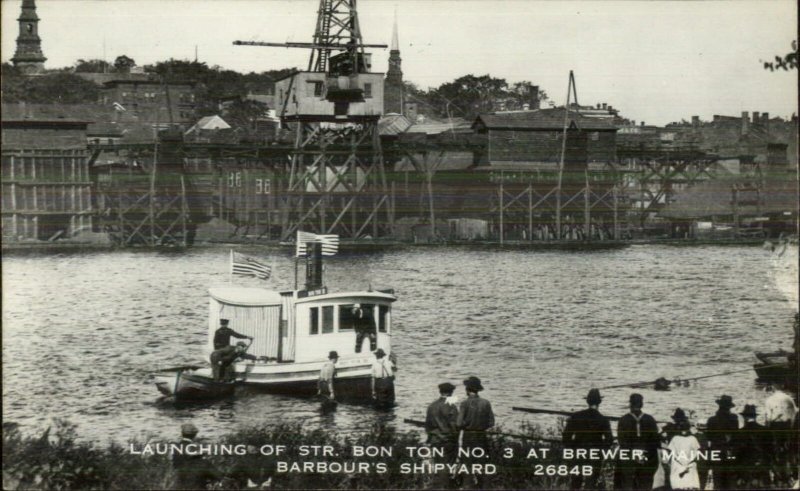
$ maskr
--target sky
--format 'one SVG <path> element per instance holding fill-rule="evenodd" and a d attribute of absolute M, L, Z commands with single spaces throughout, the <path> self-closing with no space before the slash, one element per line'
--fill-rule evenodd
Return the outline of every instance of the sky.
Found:
<path fill-rule="evenodd" d="M 708 121 L 716 114 L 740 115 L 742 111 L 758 111 L 786 117 L 797 111 L 797 72 L 770 72 L 763 69 L 761 61 L 788 53 L 797 31 L 797 6 L 794 0 L 637 1 L 431 0 L 361 0 L 357 3 L 364 42 L 390 44 L 393 20 L 397 18 L 404 79 L 426 89 L 468 74 L 487 74 L 513 82 L 528 80 L 538 85 L 560 106 L 565 101 L 569 70 L 574 70 L 580 104 L 609 103 L 630 119 L 660 125 L 697 115 Z M 40 33 L 47 68 L 69 66 L 79 59 L 105 58 L 110 61 L 123 53 L 142 65 L 169 58 L 193 60 L 196 49 L 200 61 L 243 72 L 307 66 L 308 50 L 233 46 L 233 40 L 277 41 L 311 41 L 319 0 L 37 0 Z M 13 57 L 21 0 L 2 0 L 2 62 Z M 373 70 L 385 72 L 389 51 L 373 49 Z"/>

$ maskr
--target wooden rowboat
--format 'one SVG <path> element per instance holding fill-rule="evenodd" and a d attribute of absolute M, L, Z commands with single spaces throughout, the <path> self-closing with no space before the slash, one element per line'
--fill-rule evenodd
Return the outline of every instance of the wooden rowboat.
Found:
<path fill-rule="evenodd" d="M 212 379 L 210 368 L 184 367 L 177 367 L 159 372 L 154 375 L 156 387 L 161 393 L 181 401 L 193 401 L 214 399 L 227 397 L 233 395 L 237 381 L 221 382 Z"/>

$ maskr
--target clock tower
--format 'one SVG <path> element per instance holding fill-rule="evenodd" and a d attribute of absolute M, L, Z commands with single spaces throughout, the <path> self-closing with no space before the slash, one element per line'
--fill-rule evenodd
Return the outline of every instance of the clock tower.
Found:
<path fill-rule="evenodd" d="M 23 73 L 31 75 L 41 73 L 44 69 L 44 63 L 46 60 L 42 52 L 41 45 L 41 40 L 38 34 L 38 25 L 39 19 L 36 13 L 36 9 L 35 0 L 23 0 L 22 3 L 21 15 L 18 19 L 19 25 L 19 35 L 16 41 L 17 45 L 16 51 L 14 56 L 11 60 L 15 67 L 19 68 Z"/>

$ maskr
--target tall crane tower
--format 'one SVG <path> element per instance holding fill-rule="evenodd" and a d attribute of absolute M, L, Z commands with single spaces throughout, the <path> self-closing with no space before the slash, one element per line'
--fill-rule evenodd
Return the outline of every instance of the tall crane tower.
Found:
<path fill-rule="evenodd" d="M 386 44 L 363 44 L 357 13 L 357 0 L 320 0 L 313 43 L 278 43 L 234 41 L 234 45 L 293 47 L 311 49 L 307 71 L 297 71 L 275 83 L 275 93 L 282 124 L 294 131 L 294 146 L 283 173 L 286 177 L 279 187 L 283 209 L 281 238 L 285 240 L 301 228 L 319 233 L 337 233 L 344 237 L 382 236 L 390 233 L 393 220 L 392 209 L 386 186 L 386 179 L 377 125 L 383 110 L 383 74 L 371 72 L 371 54 L 365 52 L 365 48 L 387 48 Z"/>

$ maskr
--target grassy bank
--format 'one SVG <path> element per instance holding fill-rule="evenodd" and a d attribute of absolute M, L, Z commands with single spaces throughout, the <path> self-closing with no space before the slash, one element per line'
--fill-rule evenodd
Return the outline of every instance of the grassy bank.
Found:
<path fill-rule="evenodd" d="M 205 455 L 199 463 L 217 475 L 212 489 L 246 489 L 248 483 L 270 482 L 271 489 L 433 489 L 447 483 L 447 473 L 408 472 L 413 466 L 433 462 L 419 455 L 422 444 L 423 436 L 415 432 L 401 433 L 385 427 L 376 427 L 371 432 L 357 436 L 343 436 L 330 431 L 304 429 L 299 425 L 280 425 L 243 428 L 216 441 L 199 441 L 219 448 L 225 445 L 242 449 L 241 455 Z M 53 427 L 36 436 L 24 436 L 13 423 L 5 423 L 3 433 L 3 489 L 168 489 L 174 484 L 175 476 L 169 455 L 149 454 L 144 450 L 157 442 L 130 442 L 124 445 L 112 443 L 101 445 L 80 442 L 72 425 L 58 421 Z M 495 467 L 495 472 L 485 476 L 484 489 L 566 489 L 569 477 L 558 475 L 558 465 L 573 465 L 560 460 L 559 445 L 500 435 L 491 435 L 487 458 L 476 460 L 486 472 Z M 331 456 L 302 455 L 304 446 L 330 446 Z M 359 447 L 379 447 L 392 455 L 371 457 L 357 455 Z M 279 445 L 286 446 L 281 455 L 264 455 L 262 449 L 275 448 Z M 538 428 L 528 427 L 521 433 L 532 438 L 543 437 Z M 292 472 L 291 464 L 310 465 L 314 468 Z M 361 472 L 346 472 L 347 466 L 360 465 Z M 547 476 L 548 465 L 553 465 L 554 475 Z M 537 475 L 537 466 L 542 466 L 541 475 Z M 466 483 L 469 474 L 462 474 Z M 552 448 L 544 455 L 544 448 Z"/>

